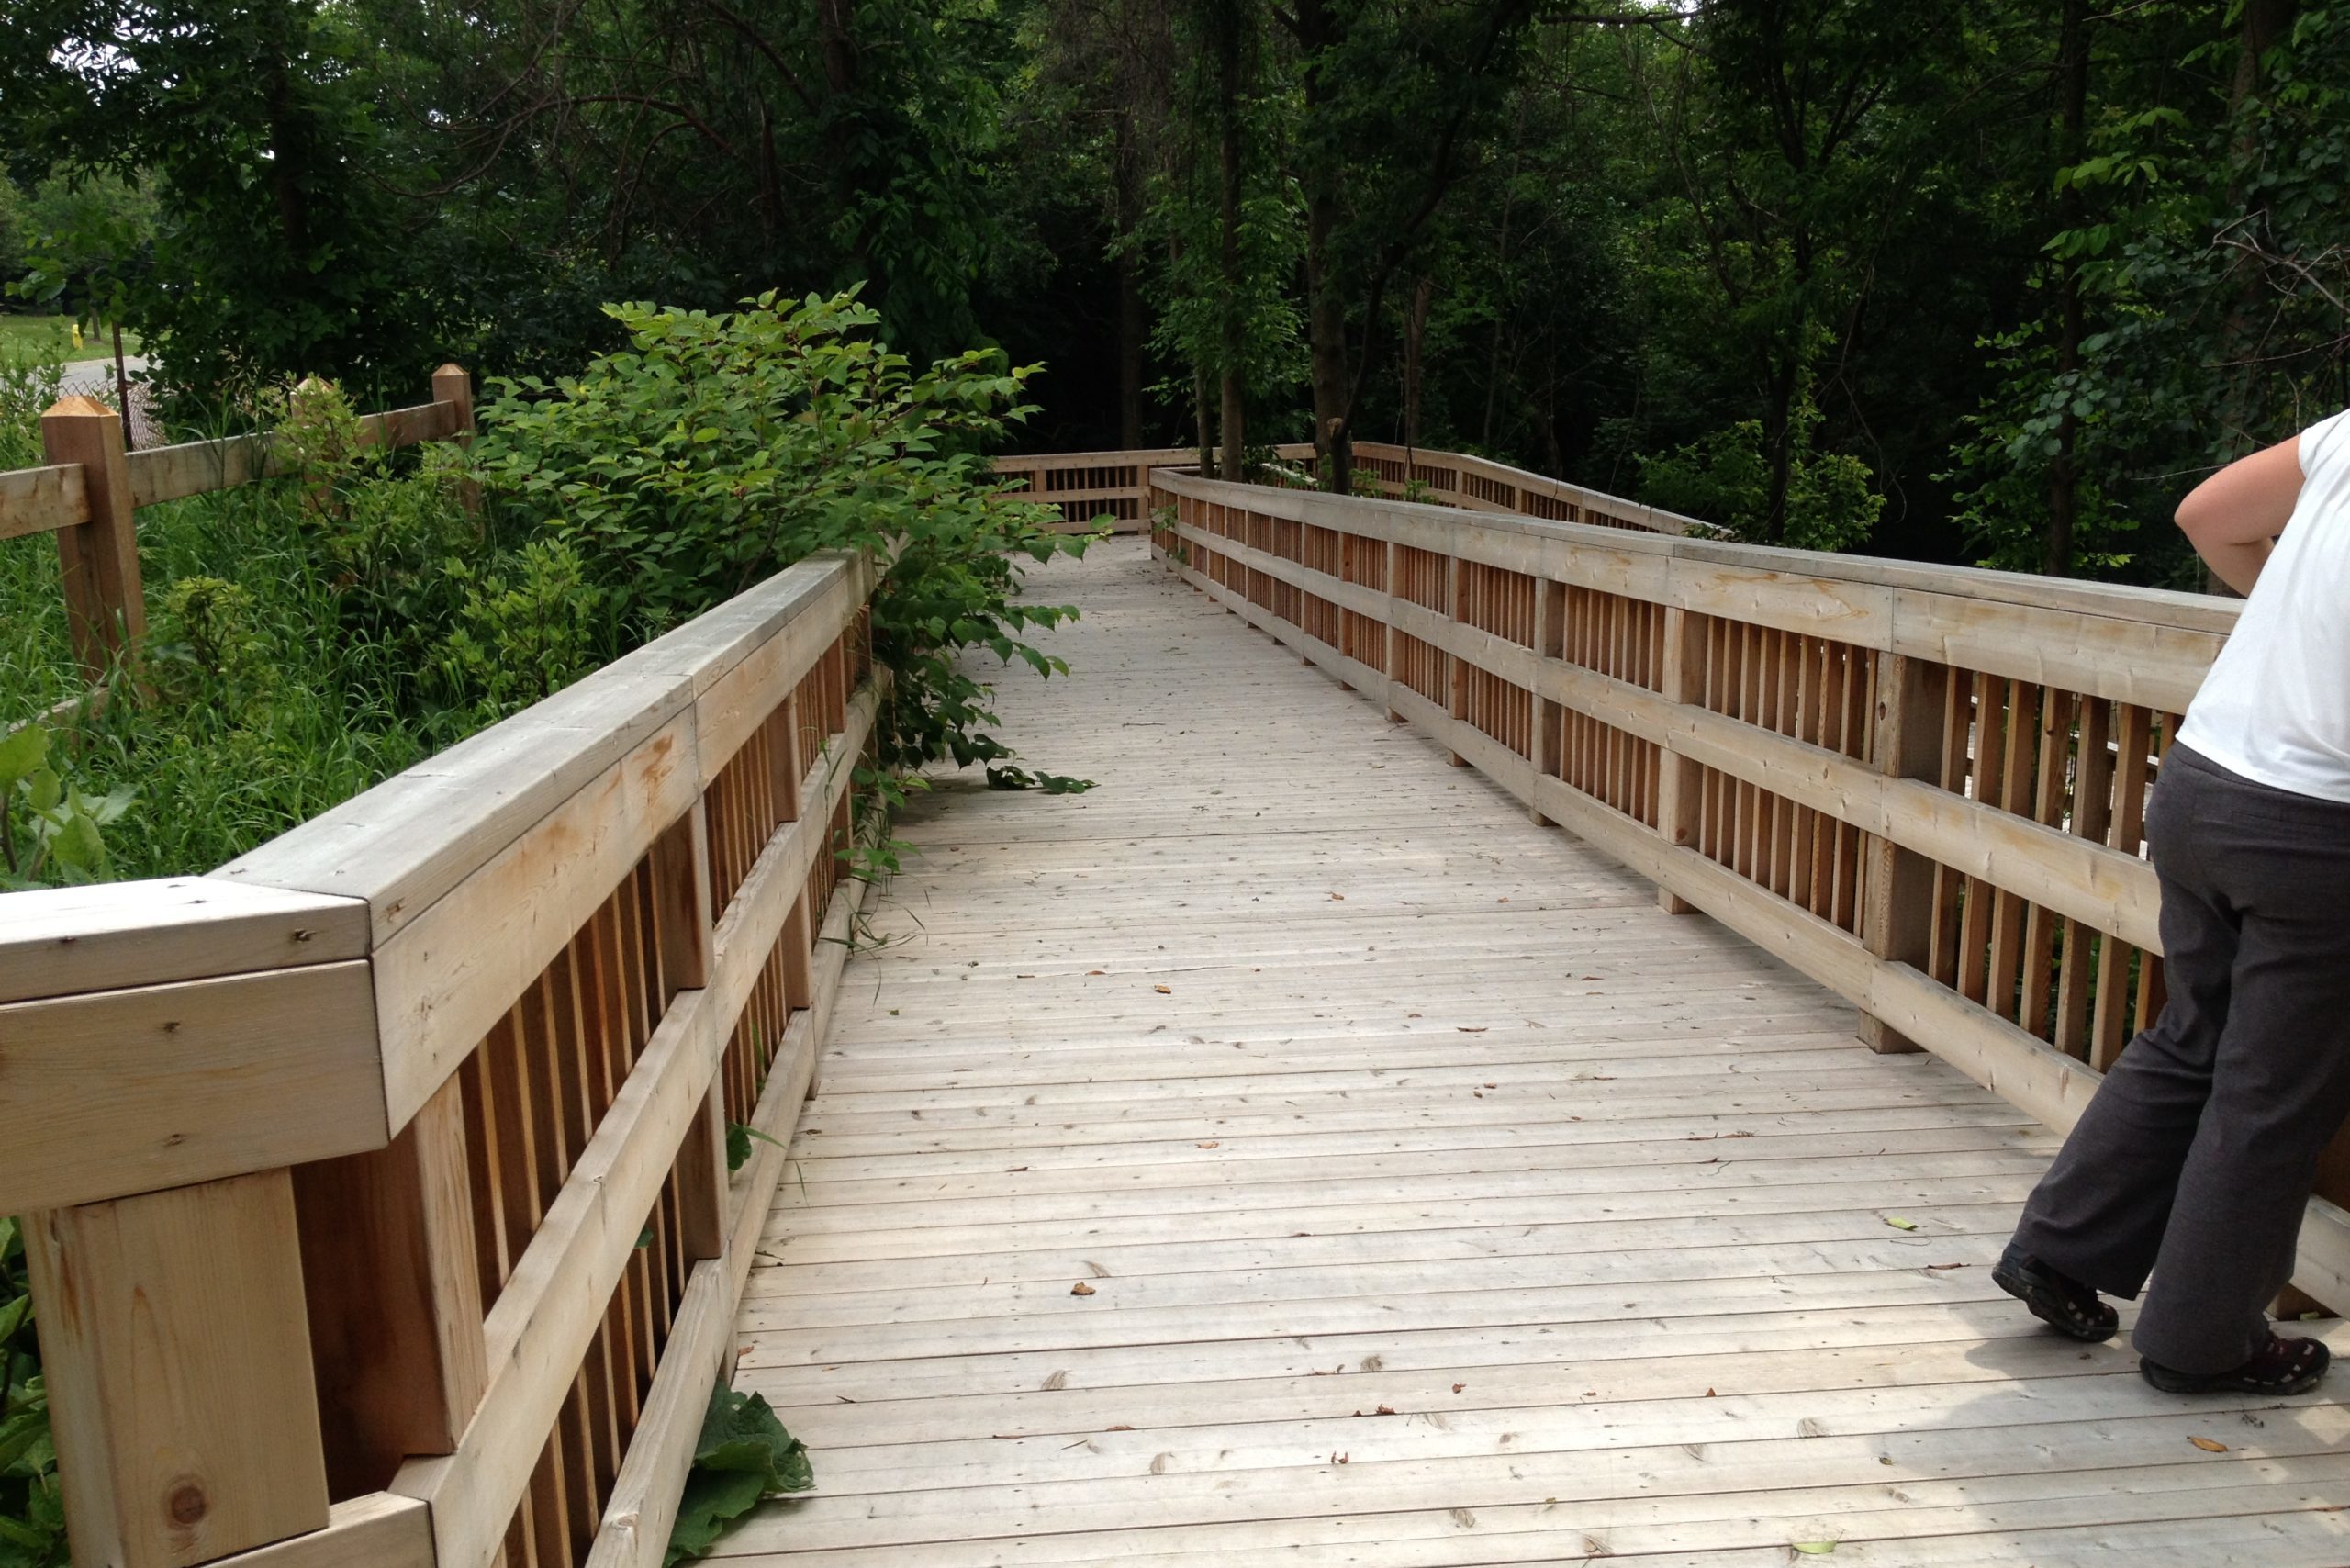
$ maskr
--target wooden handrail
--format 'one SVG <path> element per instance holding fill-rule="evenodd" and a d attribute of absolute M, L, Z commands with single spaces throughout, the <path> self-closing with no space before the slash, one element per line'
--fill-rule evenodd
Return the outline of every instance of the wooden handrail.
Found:
<path fill-rule="evenodd" d="M 841 872 L 882 695 L 867 648 L 874 561 L 838 553 L 804 562 L 533 707 L 202 878 L 0 896 L 0 1031 L 12 1068 L 0 1088 L 0 1212 L 25 1212 L 75 1556 L 140 1567 L 213 1562 L 487 1564 L 498 1559 L 655 1562 L 781 1163 L 765 1157 L 727 1170 L 727 1123 L 785 1135 L 808 1088 L 862 886 Z"/>
<path fill-rule="evenodd" d="M 1375 496 L 1393 499 L 1414 495 L 1445 507 L 1668 534 L 1712 532 L 1699 521 L 1472 455 L 1361 441 L 1354 445 L 1358 470 L 1371 475 Z M 1143 532 L 1151 476 L 1161 470 L 1196 472 L 1197 448 L 1165 448 L 1000 456 L 995 469 L 1060 509 L 1069 526 L 1086 526 L 1105 516 L 1117 532 Z M 1283 443 L 1273 450 L 1279 461 L 1303 468 L 1313 464 L 1316 452 L 1311 443 Z"/>
<path fill-rule="evenodd" d="M 2163 1002 L 2156 877 L 2142 857 L 2145 799 L 2178 722 L 2241 607 L 2217 598 L 1834 555 L 1206 480 L 1170 465 L 1151 475 L 1154 550 L 1187 580 L 1445 745 L 1528 804 L 1658 883 L 1668 908 L 1704 910 L 1863 1009 L 1876 1049 L 1930 1048 L 2053 1127 L 2068 1129 L 2105 1067 Z M 2304 1225 L 2297 1283 L 2318 1299 L 2350 1304 L 2350 1182 L 2330 1174 Z"/>

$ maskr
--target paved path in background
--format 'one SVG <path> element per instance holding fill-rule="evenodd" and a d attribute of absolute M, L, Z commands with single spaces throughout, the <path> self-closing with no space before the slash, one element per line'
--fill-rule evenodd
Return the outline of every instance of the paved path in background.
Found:
<path fill-rule="evenodd" d="M 110 357 L 68 364 L 61 388 L 64 394 L 82 394 L 94 397 L 112 407 L 118 403 L 115 362 Z M 146 389 L 138 379 L 148 365 L 144 356 L 129 355 L 123 362 L 123 369 L 131 378 L 132 416 L 136 444 L 140 447 L 158 444 L 163 438 L 151 419 Z"/>

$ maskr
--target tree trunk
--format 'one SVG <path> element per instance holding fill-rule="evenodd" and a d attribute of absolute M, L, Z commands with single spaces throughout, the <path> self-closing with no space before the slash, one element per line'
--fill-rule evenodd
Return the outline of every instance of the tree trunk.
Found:
<path fill-rule="evenodd" d="M 1203 478 L 1216 476 L 1215 454 L 1209 398 L 1209 378 L 1204 364 L 1195 364 L 1193 371 L 1193 396 L 1199 450 L 1199 474 Z"/>
<path fill-rule="evenodd" d="M 1416 453 L 1420 444 L 1423 368 L 1422 349 L 1427 322 L 1432 302 L 1435 283 L 1432 277 L 1424 276 L 1416 280 L 1406 321 L 1404 347 L 1404 443 L 1408 451 Z"/>
<path fill-rule="evenodd" d="M 1787 510 L 1796 447 L 1795 409 L 1801 380 L 1802 351 L 1799 333 L 1796 343 L 1776 358 L 1770 369 L 1764 424 L 1765 455 L 1769 469 L 1762 529 L 1763 542 L 1774 544 L 1784 543 L 1787 529 Z"/>
<path fill-rule="evenodd" d="M 2076 453 L 2080 421 L 2073 410 L 2072 384 L 2081 368 L 2084 314 L 2077 258 L 2067 256 L 2058 262 L 2059 318 L 2055 372 L 2067 391 L 2056 434 L 2058 448 L 2048 473 L 2047 527 L 2042 568 L 2048 576 L 2066 576 L 2072 569 L 2077 510 L 2078 470 Z M 2066 168 L 2077 164 L 2083 158 L 2090 53 L 2087 32 L 2088 0 L 2063 0 L 2057 66 L 2060 108 L 2057 163 Z M 2057 203 L 2057 227 L 2064 230 L 2078 230 L 2086 223 L 2086 200 L 2078 185 L 2068 182 Z"/>
<path fill-rule="evenodd" d="M 1121 112 L 1116 119 L 1115 162 L 1118 242 L 1115 260 L 1118 289 L 1117 342 L 1120 440 L 1123 449 L 1133 450 L 1144 447 L 1144 388 L 1147 326 L 1139 261 L 1134 242 L 1142 219 L 1141 172 L 1137 136 L 1129 112 Z"/>
<path fill-rule="evenodd" d="M 1216 0 L 1220 170 L 1221 310 L 1219 344 L 1222 401 L 1220 427 L 1222 478 L 1237 483 L 1245 477 L 1245 377 L 1246 346 L 1241 268 L 1241 59 L 1243 18 L 1239 0 Z"/>
<path fill-rule="evenodd" d="M 1314 440 L 1325 486 L 1335 494 L 1351 494 L 1352 460 L 1349 400 L 1350 380 L 1346 335 L 1346 308 L 1331 252 L 1340 217 L 1340 190 L 1336 173 L 1324 155 L 1307 160 L 1302 182 L 1305 214 L 1305 267 L 1310 387 L 1315 417 Z M 1298 0 L 1290 17 L 1302 56 L 1301 77 L 1307 120 L 1327 109 L 1330 88 L 1323 76 L 1325 55 L 1339 42 L 1339 23 L 1327 0 Z"/>

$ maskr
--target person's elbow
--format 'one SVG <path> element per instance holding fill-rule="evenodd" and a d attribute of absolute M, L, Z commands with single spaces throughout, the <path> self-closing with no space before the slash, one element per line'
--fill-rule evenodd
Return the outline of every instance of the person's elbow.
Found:
<path fill-rule="evenodd" d="M 2212 535 L 2221 523 L 2222 510 L 2208 493 L 2209 487 L 2205 485 L 2189 493 L 2177 508 L 2174 519 L 2177 525 L 2190 542 L 2199 544 L 2213 542 Z"/>

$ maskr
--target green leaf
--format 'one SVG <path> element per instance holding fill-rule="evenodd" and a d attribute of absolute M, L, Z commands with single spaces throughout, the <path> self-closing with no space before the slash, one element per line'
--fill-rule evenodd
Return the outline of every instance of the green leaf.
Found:
<path fill-rule="evenodd" d="M 1830 1540 L 1791 1543 L 1793 1551 L 1807 1555 L 1825 1555 L 1833 1553 L 1837 1549 L 1837 1542 Z"/>
<path fill-rule="evenodd" d="M 62 798 L 62 781 L 55 772 L 46 767 L 39 767 L 29 775 L 29 796 L 32 808 L 37 812 L 46 812 L 55 810 Z"/>
<path fill-rule="evenodd" d="M 1885 1222 L 1889 1226 L 1905 1231 L 1916 1231 L 1919 1227 L 1917 1222 L 1899 1216 L 1886 1216 Z"/>
<path fill-rule="evenodd" d="M 664 1562 L 673 1564 L 705 1553 L 731 1524 L 768 1495 L 810 1490 L 815 1483 L 805 1445 L 790 1437 L 762 1395 L 738 1394 L 721 1380 L 714 1387 Z"/>
<path fill-rule="evenodd" d="M 39 724 L 28 724 L 0 739 L 0 797 L 13 793 L 19 782 L 41 767 L 46 759 L 50 739 L 48 730 Z"/>
<path fill-rule="evenodd" d="M 106 857 L 105 847 L 95 821 L 85 812 L 77 812 L 68 817 L 52 839 L 52 853 L 59 863 L 86 874 L 95 874 L 103 868 Z"/>

